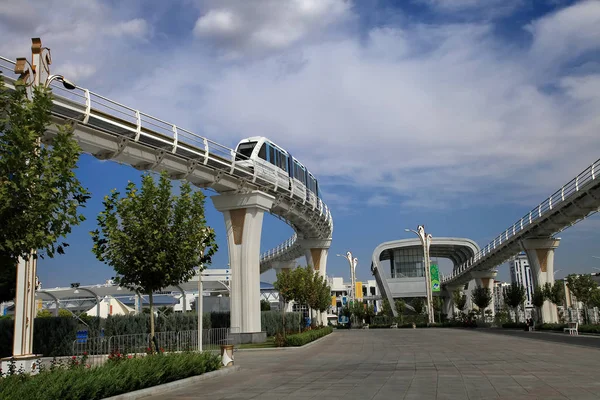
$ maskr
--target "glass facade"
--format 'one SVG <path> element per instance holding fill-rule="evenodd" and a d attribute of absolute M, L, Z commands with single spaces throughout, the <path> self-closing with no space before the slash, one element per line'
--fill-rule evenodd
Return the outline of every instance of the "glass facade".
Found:
<path fill-rule="evenodd" d="M 390 268 L 391 278 L 422 277 L 424 277 L 424 272 L 423 263 L 424 259 L 423 250 L 421 246 L 417 247 L 413 247 L 397 249 L 392 250 L 390 256 Z"/>

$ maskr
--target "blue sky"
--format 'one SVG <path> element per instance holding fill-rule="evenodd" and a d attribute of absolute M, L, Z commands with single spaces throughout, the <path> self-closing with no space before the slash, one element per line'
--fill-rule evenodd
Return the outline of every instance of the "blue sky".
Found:
<path fill-rule="evenodd" d="M 79 85 L 232 147 L 243 137 L 264 135 L 294 153 L 317 177 L 334 218 L 334 233 L 327 274 L 349 277 L 346 261 L 334 255 L 350 250 L 359 258 L 358 278 L 369 279 L 372 250 L 381 242 L 410 237 L 404 230 L 422 224 L 435 236 L 469 237 L 482 246 L 597 159 L 600 152 L 598 135 L 600 96 L 600 1 L 522 0 L 354 0 L 258 0 L 254 1 L 218 0 L 147 1 L 11 0 L 0 3 L 0 54 L 6 57 L 28 56 L 31 37 L 41 37 L 45 46 L 52 48 L 52 72 L 61 73 Z M 39 262 L 39 276 L 45 287 L 102 282 L 112 276 L 112 270 L 94 259 L 88 232 L 93 229 L 103 196 L 114 188 L 123 190 L 128 180 L 139 181 L 140 173 L 133 168 L 83 155 L 77 175 L 93 196 L 84 212 L 88 219 L 66 239 L 71 245 L 65 255 Z M 600 219 L 593 217 L 561 233 L 562 242 L 556 253 L 557 278 L 572 272 L 593 272 L 600 262 L 590 256 L 599 255 Z M 288 238 L 293 231 L 282 222 L 268 215 L 264 223 L 261 248 L 265 251 Z M 212 266 L 222 268 L 228 264 L 223 217 L 206 201 L 208 223 L 215 228 L 220 248 Z M 262 276 L 262 280 L 274 280 L 272 272 Z M 498 277 L 508 279 L 505 265 Z M 448 272 L 449 263 L 442 263 L 442 271 Z"/>

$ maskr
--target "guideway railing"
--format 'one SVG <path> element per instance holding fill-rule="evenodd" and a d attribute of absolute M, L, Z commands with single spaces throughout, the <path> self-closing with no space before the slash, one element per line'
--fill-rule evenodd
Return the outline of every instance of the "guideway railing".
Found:
<path fill-rule="evenodd" d="M 578 195 L 583 190 L 587 190 L 593 182 L 597 181 L 600 167 L 600 160 L 597 160 L 578 175 L 558 190 L 502 233 L 472 257 L 444 278 L 441 282 L 446 282 L 458 277 L 484 258 L 495 252 L 497 248 L 509 241 L 514 240 L 546 217 Z"/>
<path fill-rule="evenodd" d="M 100 365 L 110 357 L 126 358 L 138 354 L 145 354 L 149 352 L 150 334 L 130 334 L 126 335 L 117 335 L 106 337 L 94 337 L 83 339 L 74 339 L 72 346 L 72 357 L 88 356 L 87 363 L 91 365 Z M 183 331 L 155 332 L 155 342 L 161 352 L 197 351 L 198 347 L 198 330 L 193 330 Z M 202 351 L 219 352 L 222 344 L 233 344 L 231 328 L 213 328 L 203 330 L 202 343 Z"/>
<path fill-rule="evenodd" d="M 258 174 L 259 169 L 240 165 L 240 161 L 248 162 L 249 158 L 230 148 L 176 125 L 149 115 L 140 111 L 78 86 L 71 90 L 64 88 L 60 82 L 56 80 L 48 85 L 52 89 L 54 106 L 52 112 L 54 116 L 119 136 L 123 140 L 136 143 L 140 142 L 161 152 L 183 158 L 194 165 L 201 165 L 216 171 L 217 182 L 223 174 L 232 176 L 239 180 L 246 189 L 256 188 L 279 196 L 286 197 L 294 203 L 294 196 L 289 188 L 280 186 L 276 178 Z M 314 224 L 317 231 L 312 233 L 327 237 L 331 234 L 333 222 L 329 207 L 321 200 L 317 200 L 311 210 L 320 216 L 318 223 Z M 15 62 L 0 55 L 0 73 L 4 78 L 5 84 L 12 85 L 17 80 L 13 77 Z M 261 261 L 269 260 L 283 254 L 295 245 L 297 236 L 295 235 L 261 258 Z"/>

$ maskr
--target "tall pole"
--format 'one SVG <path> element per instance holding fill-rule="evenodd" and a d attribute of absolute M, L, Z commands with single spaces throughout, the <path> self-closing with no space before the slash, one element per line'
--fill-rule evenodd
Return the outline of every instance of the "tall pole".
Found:
<path fill-rule="evenodd" d="M 203 318 L 203 298 L 202 293 L 203 291 L 202 272 L 200 268 L 198 270 L 198 300 L 197 304 L 198 332 L 198 351 L 201 352 L 202 350 L 202 346 Z"/>
<path fill-rule="evenodd" d="M 424 259 L 424 269 L 426 285 L 426 308 L 428 316 L 428 322 L 433 323 L 435 322 L 434 318 L 433 307 L 432 293 L 430 271 L 430 262 L 429 251 L 432 239 L 432 234 L 426 234 L 425 231 L 424 225 L 418 225 L 417 231 L 410 229 L 405 229 L 405 231 L 415 233 L 419 238 L 423 247 Z"/>
<path fill-rule="evenodd" d="M 13 343 L 13 358 L 29 359 L 33 358 L 33 340 L 35 309 L 35 299 L 37 268 L 37 261 L 36 252 L 33 248 L 26 258 L 18 257 L 15 305 L 15 317 Z M 32 55 L 30 64 L 25 58 L 18 58 L 13 72 L 20 74 L 20 78 L 26 86 L 28 98 L 32 99 L 33 86 L 44 86 L 49 76 L 49 66 L 51 62 L 50 49 L 42 47 L 40 38 L 33 38 L 31 49 Z"/>
<path fill-rule="evenodd" d="M 345 256 L 338 254 L 336 256 L 342 257 L 346 258 L 349 264 L 350 270 L 350 277 L 351 281 L 350 296 L 351 301 L 354 302 L 355 298 L 355 270 L 356 266 L 358 263 L 358 259 L 353 257 L 351 252 L 349 251 L 348 250 Z"/>

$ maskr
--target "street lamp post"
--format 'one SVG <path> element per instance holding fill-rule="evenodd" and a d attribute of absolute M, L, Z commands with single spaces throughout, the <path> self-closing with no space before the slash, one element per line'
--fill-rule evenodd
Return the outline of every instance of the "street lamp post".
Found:
<path fill-rule="evenodd" d="M 416 234 L 419 238 L 423 247 L 424 257 L 424 265 L 426 285 L 426 291 L 427 305 L 426 307 L 428 315 L 428 319 L 429 323 L 435 323 L 433 309 L 432 291 L 430 273 L 430 264 L 429 249 L 431 244 L 432 238 L 432 234 L 425 234 L 425 229 L 423 225 L 419 225 L 416 231 L 411 229 L 405 229 L 406 232 L 412 232 Z"/>
<path fill-rule="evenodd" d="M 342 257 L 347 259 L 350 267 L 351 279 L 350 299 L 354 302 L 356 298 L 355 288 L 356 284 L 356 279 L 355 270 L 358 263 L 358 259 L 356 257 L 352 258 L 352 253 L 349 251 L 347 251 L 346 255 L 337 254 L 336 256 Z"/>

